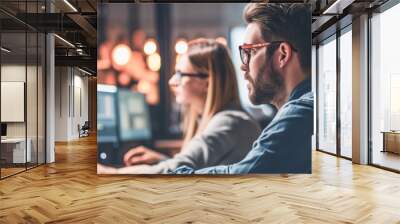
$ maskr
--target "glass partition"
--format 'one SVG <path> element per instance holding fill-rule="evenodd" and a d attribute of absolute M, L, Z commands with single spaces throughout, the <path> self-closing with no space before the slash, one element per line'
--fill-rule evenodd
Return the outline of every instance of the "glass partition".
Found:
<path fill-rule="evenodd" d="M 371 78 L 370 119 L 371 123 L 370 127 L 371 147 L 371 160 L 372 164 L 400 171 L 400 102 L 399 98 L 400 94 L 400 65 L 398 59 L 398 52 L 400 52 L 400 46 L 398 41 L 400 38 L 400 30 L 395 28 L 400 20 L 400 3 L 393 7 L 379 14 L 374 14 L 371 20 Z"/>
<path fill-rule="evenodd" d="M 336 88 L 336 79 L 337 75 L 336 68 L 336 36 L 333 36 L 319 45 L 317 54 L 318 54 L 318 102 L 318 143 L 317 147 L 320 150 L 336 154 L 336 131 L 336 97 L 337 93 Z"/>
<path fill-rule="evenodd" d="M 37 80 L 38 70 L 37 63 L 38 59 L 37 54 L 37 45 L 38 37 L 36 32 L 27 32 L 27 50 L 28 54 L 27 69 L 27 96 L 26 100 L 27 108 L 26 106 L 27 114 L 27 140 L 28 144 L 27 148 L 30 152 L 30 161 L 28 161 L 27 166 L 28 168 L 33 167 L 37 165 L 37 120 L 38 115 L 37 110 L 37 89 Z"/>
<path fill-rule="evenodd" d="M 6 14 L 0 11 L 0 41 L 1 53 L 0 62 L 1 100 L 0 110 L 1 132 L 0 157 L 0 177 L 1 179 L 36 166 L 45 163 L 45 71 L 44 67 L 46 54 L 45 51 L 45 35 L 35 28 L 15 18 L 22 17 L 27 13 L 39 13 L 43 12 L 44 1 L 13 1 L 0 1 L 0 7 L 8 9 L 15 13 L 15 17 L 11 14 Z"/>
<path fill-rule="evenodd" d="M 29 149 L 30 141 L 27 146 L 26 103 L 26 86 L 27 68 L 26 64 L 27 56 L 27 52 L 26 43 L 27 39 L 26 32 L 3 32 L 1 35 L 1 45 L 3 50 L 1 50 L 1 104 L 0 108 L 1 112 L 2 133 L 1 146 L 2 170 L 2 178 L 26 170 L 26 162 L 30 162 L 31 152 Z"/>
<path fill-rule="evenodd" d="M 344 30 L 339 39 L 340 43 L 340 103 L 340 154 L 345 157 L 352 158 L 352 36 L 351 25 Z"/>
<path fill-rule="evenodd" d="M 37 110 L 37 132 L 38 130 L 37 137 L 37 161 L 39 165 L 44 164 L 46 160 L 45 141 L 45 123 L 46 125 L 45 116 L 45 103 L 46 95 L 45 72 L 46 58 L 45 45 L 46 43 L 45 34 L 41 33 L 38 33 L 38 61 L 37 68 L 38 72 L 37 77 L 37 103 L 38 101 Z"/>

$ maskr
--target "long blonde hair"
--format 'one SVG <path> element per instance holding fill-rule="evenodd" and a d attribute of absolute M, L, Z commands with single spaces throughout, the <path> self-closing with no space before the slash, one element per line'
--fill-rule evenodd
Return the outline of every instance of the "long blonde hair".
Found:
<path fill-rule="evenodd" d="M 227 48 L 222 44 L 212 39 L 205 39 L 201 38 L 189 42 L 187 54 L 190 62 L 196 71 L 208 74 L 208 87 L 204 110 L 202 114 L 197 113 L 193 108 L 186 108 L 184 120 L 184 130 L 185 134 L 184 141 L 184 145 L 192 139 L 196 135 L 201 133 L 206 127 L 211 118 L 218 112 L 222 110 L 229 105 L 240 106 L 237 82 L 235 70 Z M 201 115 L 201 121 L 199 125 L 197 121 L 200 115 Z"/>

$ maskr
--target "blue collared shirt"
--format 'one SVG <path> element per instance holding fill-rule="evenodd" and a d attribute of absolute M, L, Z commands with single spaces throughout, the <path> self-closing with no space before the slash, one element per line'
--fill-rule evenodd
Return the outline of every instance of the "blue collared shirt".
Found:
<path fill-rule="evenodd" d="M 311 173 L 311 140 L 313 132 L 313 94 L 311 91 L 311 79 L 306 79 L 297 86 L 292 92 L 287 101 L 282 107 L 271 122 L 262 132 L 258 139 L 254 142 L 251 150 L 244 159 L 237 163 L 230 165 L 225 165 L 210 167 L 198 170 L 194 170 L 185 166 L 177 168 L 174 173 L 179 174 L 236 174 L 259 173 Z"/>

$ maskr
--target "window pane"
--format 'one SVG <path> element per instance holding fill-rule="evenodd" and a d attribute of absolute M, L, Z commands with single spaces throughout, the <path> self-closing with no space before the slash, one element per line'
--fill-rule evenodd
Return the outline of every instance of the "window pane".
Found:
<path fill-rule="evenodd" d="M 333 40 L 319 46 L 318 51 L 318 121 L 318 148 L 321 150 L 333 153 L 336 153 L 336 40 L 334 37 Z"/>
<path fill-rule="evenodd" d="M 342 35 L 340 38 L 340 102 L 340 109 L 341 133 L 341 147 L 340 145 L 341 155 L 350 158 L 352 157 L 352 34 L 351 30 Z"/>
<path fill-rule="evenodd" d="M 395 28 L 400 20 L 400 3 L 392 8 L 379 14 L 374 15 L 371 20 L 372 32 L 372 53 L 371 57 L 372 61 L 372 69 L 371 86 L 372 90 L 371 109 L 371 119 L 372 123 L 371 127 L 372 139 L 372 163 L 387 167 L 394 169 L 400 170 L 400 112 L 399 108 L 400 84 L 400 64 L 398 58 L 398 52 L 400 52 L 400 45 L 398 40 L 400 39 L 400 30 Z"/>

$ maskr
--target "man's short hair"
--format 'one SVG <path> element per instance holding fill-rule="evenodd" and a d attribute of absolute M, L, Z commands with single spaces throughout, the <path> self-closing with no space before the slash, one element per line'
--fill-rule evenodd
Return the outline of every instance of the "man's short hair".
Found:
<path fill-rule="evenodd" d="M 311 13 L 309 5 L 296 3 L 285 3 L 281 4 L 271 3 L 251 3 L 246 6 L 243 14 L 244 18 L 247 23 L 257 23 L 261 29 L 263 39 L 266 41 L 287 41 L 296 49 L 299 55 L 301 66 L 304 72 L 309 73 L 311 72 Z"/>

